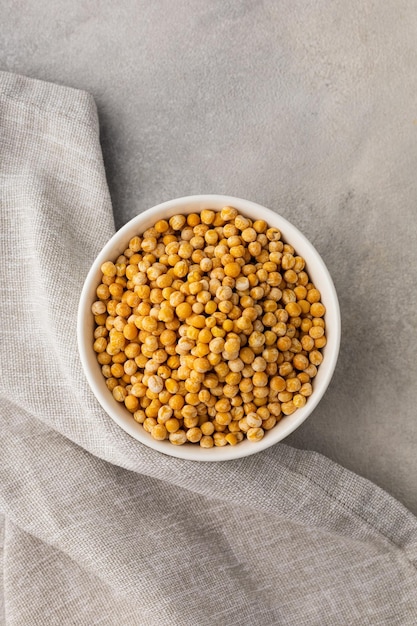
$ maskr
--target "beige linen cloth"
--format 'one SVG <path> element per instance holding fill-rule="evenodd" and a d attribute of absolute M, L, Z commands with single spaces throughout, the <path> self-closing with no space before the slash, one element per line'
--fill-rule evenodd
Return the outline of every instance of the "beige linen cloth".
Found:
<path fill-rule="evenodd" d="M 417 625 L 417 522 L 413 515 L 379 488 L 316 453 L 295 450 L 282 443 L 249 458 L 215 464 L 188 462 L 168 457 L 144 447 L 117 427 L 98 405 L 83 376 L 76 346 L 76 312 L 83 281 L 94 257 L 115 230 L 101 153 L 95 103 L 86 93 L 9 74 L 0 74 L 1 340 L 1 506 L 4 514 L 3 553 L 3 620 L 6 625 L 177 625 L 181 626 L 318 625 Z"/>

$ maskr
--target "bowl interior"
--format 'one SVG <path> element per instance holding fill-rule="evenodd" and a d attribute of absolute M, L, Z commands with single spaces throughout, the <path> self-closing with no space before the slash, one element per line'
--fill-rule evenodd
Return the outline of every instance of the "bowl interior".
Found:
<path fill-rule="evenodd" d="M 315 248 L 299 230 L 275 212 L 252 202 L 228 196 L 208 195 L 181 198 L 163 203 L 140 214 L 131 220 L 112 237 L 95 260 L 85 281 L 80 300 L 78 315 L 78 341 L 81 360 L 88 381 L 96 397 L 106 412 L 130 435 L 148 446 L 171 456 L 202 461 L 219 461 L 237 458 L 256 453 L 285 438 L 301 424 L 315 408 L 325 392 L 333 374 L 338 355 L 340 340 L 340 311 L 336 292 L 328 270 Z M 290 243 L 306 262 L 306 270 L 315 286 L 320 290 L 326 310 L 326 329 L 327 343 L 323 351 L 323 361 L 313 382 L 313 392 L 305 406 L 289 416 L 283 417 L 274 428 L 266 432 L 263 439 L 256 443 L 245 440 L 237 445 L 204 449 L 197 445 L 189 443 L 177 447 L 167 441 L 157 441 L 138 424 L 124 406 L 115 401 L 106 384 L 92 347 L 94 324 L 91 306 L 96 299 L 95 290 L 101 279 L 100 267 L 104 261 L 116 259 L 126 248 L 130 239 L 135 235 L 140 234 L 160 219 L 167 219 L 178 213 L 188 214 L 210 208 L 216 210 L 228 205 L 237 208 L 241 214 L 252 219 L 263 219 L 270 225 L 280 229 L 284 242 Z"/>

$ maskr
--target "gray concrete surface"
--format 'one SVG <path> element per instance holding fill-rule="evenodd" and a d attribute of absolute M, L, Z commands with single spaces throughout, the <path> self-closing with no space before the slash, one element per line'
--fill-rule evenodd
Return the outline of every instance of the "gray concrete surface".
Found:
<path fill-rule="evenodd" d="M 417 385 L 416 381 L 417 273 L 416 218 L 417 196 L 417 4 L 406 0 L 371 1 L 233 0 L 81 1 L 28 2 L 3 0 L 0 8 L 1 24 L 0 55 L 2 69 L 87 90 L 94 95 L 99 110 L 104 158 L 118 227 L 143 209 L 170 198 L 196 193 L 226 193 L 250 199 L 275 209 L 300 228 L 314 242 L 333 275 L 342 308 L 343 338 L 337 371 L 326 396 L 309 420 L 286 441 L 297 447 L 314 449 L 374 481 L 417 513 Z"/>

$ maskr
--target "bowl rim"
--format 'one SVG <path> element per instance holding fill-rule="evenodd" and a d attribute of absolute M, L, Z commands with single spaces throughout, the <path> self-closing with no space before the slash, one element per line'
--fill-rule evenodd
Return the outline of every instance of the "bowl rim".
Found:
<path fill-rule="evenodd" d="M 198 194 L 168 200 L 143 211 L 130 220 L 114 234 L 102 248 L 92 263 L 85 279 L 79 300 L 77 318 L 77 337 L 78 349 L 83 370 L 92 392 L 104 410 L 121 428 L 135 439 L 153 449 L 173 457 L 202 462 L 233 460 L 257 453 L 281 441 L 299 427 L 312 413 L 324 395 L 331 381 L 336 365 L 340 348 L 341 328 L 340 308 L 336 290 L 329 271 L 320 255 L 313 245 L 299 229 L 277 212 L 251 201 L 232 196 L 219 194 Z M 97 277 L 102 263 L 115 255 L 115 248 L 124 249 L 132 234 L 133 227 L 137 228 L 137 232 L 150 226 L 140 226 L 152 217 L 153 223 L 162 217 L 166 209 L 171 215 L 177 212 L 189 213 L 200 211 L 204 208 L 220 209 L 210 205 L 234 206 L 244 215 L 248 215 L 252 218 L 256 215 L 283 231 L 283 240 L 293 245 L 293 237 L 302 243 L 302 252 L 295 248 L 306 260 L 310 277 L 312 260 L 315 266 L 314 274 L 320 273 L 320 292 L 326 282 L 327 300 L 331 299 L 332 311 L 331 340 L 325 346 L 325 359 L 319 368 L 320 378 L 320 388 L 315 390 L 304 407 L 285 417 L 257 443 L 244 441 L 235 446 L 215 447 L 206 450 L 192 443 L 176 446 L 166 441 L 155 441 L 133 418 L 124 407 L 115 401 L 105 385 L 91 342 L 91 323 L 88 331 L 87 316 L 88 312 L 92 323 L 90 292 L 97 287 Z M 201 204 L 201 209 L 187 210 L 184 205 Z M 328 317 L 330 307 L 326 307 Z"/>

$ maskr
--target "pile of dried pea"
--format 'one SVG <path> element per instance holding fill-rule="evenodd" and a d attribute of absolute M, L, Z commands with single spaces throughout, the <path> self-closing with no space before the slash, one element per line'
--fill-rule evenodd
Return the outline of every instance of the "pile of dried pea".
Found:
<path fill-rule="evenodd" d="M 323 358 L 321 350 L 326 344 L 324 308 L 320 293 L 309 279 L 303 258 L 297 255 L 293 247 L 281 240 L 281 233 L 263 220 L 253 221 L 243 216 L 234 207 L 225 207 L 219 212 L 210 209 L 187 215 L 176 215 L 167 220 L 160 220 L 141 235 L 133 237 L 123 255 L 101 264 L 102 280 L 96 291 L 98 300 L 91 306 L 95 321 L 94 348 L 108 387 L 117 401 L 124 404 L 135 420 L 157 440 L 168 440 L 177 446 L 190 442 L 205 448 L 237 444 L 243 440 L 258 441 L 283 417 L 304 406 L 312 391 L 312 381 Z"/>

